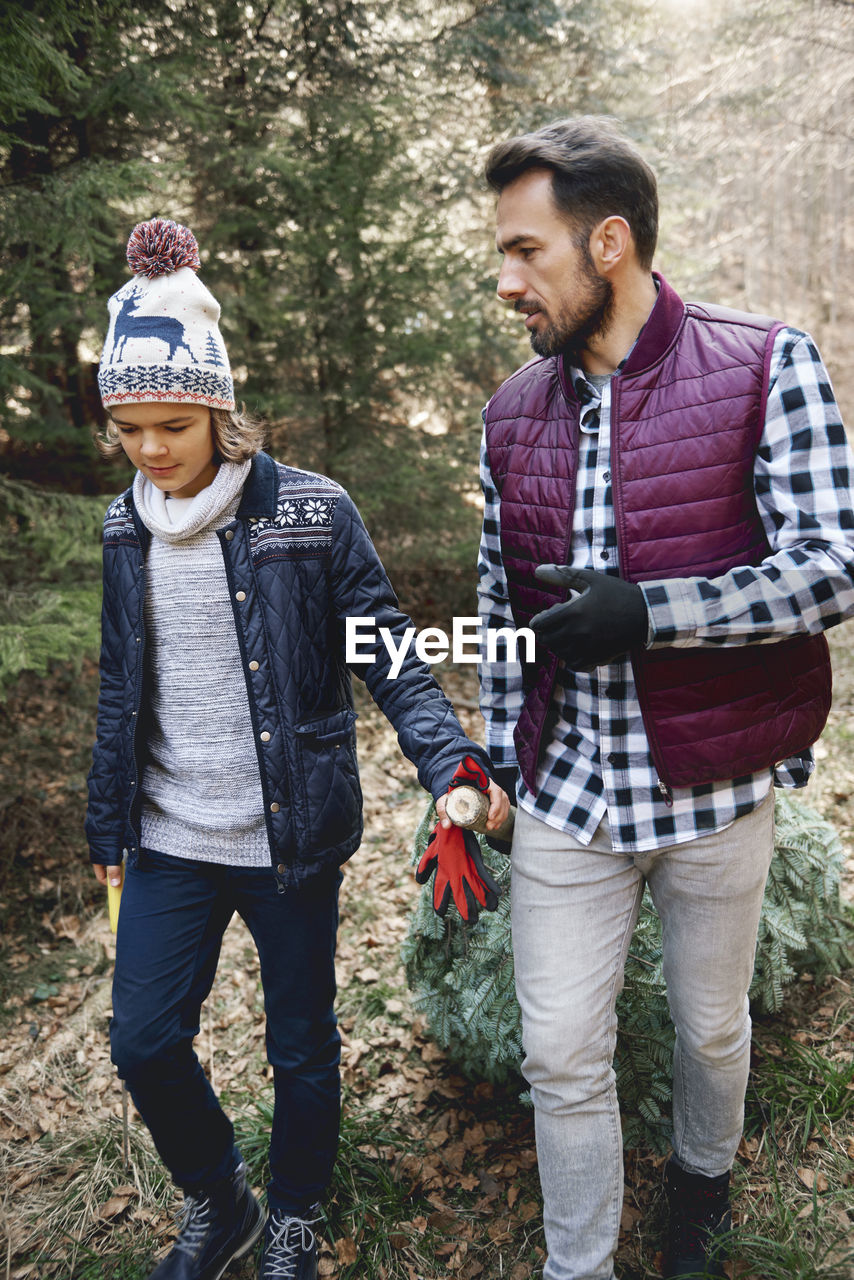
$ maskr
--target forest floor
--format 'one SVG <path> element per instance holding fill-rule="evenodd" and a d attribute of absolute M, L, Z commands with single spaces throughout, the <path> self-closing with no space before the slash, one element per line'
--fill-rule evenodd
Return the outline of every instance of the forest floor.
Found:
<path fill-rule="evenodd" d="M 86 864 L 81 827 L 96 675 L 89 667 L 79 677 L 60 670 L 48 681 L 25 678 L 0 713 L 0 765 L 7 780 L 0 845 L 0 903 L 5 921 L 0 950 L 0 978 L 6 989 L 0 1048 L 0 1243 L 0 1279 L 142 1280 L 168 1243 L 176 1203 L 131 1106 L 127 1150 L 123 1138 L 123 1097 L 109 1062 L 107 1037 L 113 945 L 102 895 Z M 359 689 L 359 750 L 366 804 L 366 837 L 343 879 L 338 964 L 344 1095 L 341 1155 L 323 1226 L 319 1275 L 347 1280 L 426 1280 L 438 1277 L 520 1280 L 540 1274 L 544 1252 L 531 1110 L 518 1100 L 522 1084 L 501 1087 L 465 1079 L 412 1013 L 399 953 L 417 891 L 409 864 L 413 835 L 427 802 L 389 727 Z M 854 971 L 820 981 L 803 974 L 776 1018 L 757 1020 L 746 1132 L 736 1172 L 736 1217 L 743 1240 L 734 1274 L 753 1280 L 849 1280 L 854 1274 L 850 1216 L 854 1139 L 850 1102 L 854 1084 Z M 205 1008 L 197 1049 L 216 1087 L 230 1106 L 256 1184 L 263 1184 L 265 1135 L 271 1105 L 257 960 L 246 928 L 237 920 L 228 928 L 216 983 Z M 854 670 L 850 626 L 832 635 L 836 673 L 835 704 L 808 799 L 839 831 L 848 855 L 847 893 L 854 887 Z M 653 1278 L 660 1267 L 662 1157 L 637 1149 L 626 1154 L 626 1197 L 617 1272 L 626 1280 Z M 437 672 L 470 734 L 481 737 L 473 668 L 444 668 Z M 227 1273 L 243 1280 L 254 1274 L 248 1263 Z"/>

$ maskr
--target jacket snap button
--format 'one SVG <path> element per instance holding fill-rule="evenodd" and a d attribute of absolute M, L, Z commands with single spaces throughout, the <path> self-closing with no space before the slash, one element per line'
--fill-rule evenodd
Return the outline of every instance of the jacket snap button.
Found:
<path fill-rule="evenodd" d="M 225 539 L 231 541 L 234 537 L 234 530 L 227 530 L 225 533 Z"/>
<path fill-rule="evenodd" d="M 280 810 L 280 806 L 277 802 L 273 802 L 270 806 L 270 811 L 277 814 Z"/>
<path fill-rule="evenodd" d="M 277 872 L 280 874 L 284 874 L 286 870 L 286 865 L 283 863 L 279 863 L 277 866 Z"/>
<path fill-rule="evenodd" d="M 260 738 L 262 742 L 268 742 L 271 736 L 268 731 L 262 731 L 260 734 Z"/>
<path fill-rule="evenodd" d="M 249 669 L 254 672 L 258 670 L 260 665 L 257 660 L 253 660 L 249 662 Z"/>
<path fill-rule="evenodd" d="M 238 591 L 235 597 L 237 601 L 241 602 L 245 601 L 246 597 L 246 593 L 242 591 Z"/>

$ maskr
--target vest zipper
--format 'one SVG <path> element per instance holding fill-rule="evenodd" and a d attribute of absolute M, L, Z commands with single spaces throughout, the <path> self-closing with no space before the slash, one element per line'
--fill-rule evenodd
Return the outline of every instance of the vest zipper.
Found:
<path fill-rule="evenodd" d="M 623 536 L 622 515 L 621 467 L 619 429 L 619 409 L 620 395 L 619 378 L 611 378 L 610 437 L 612 501 L 620 569 L 627 581 L 632 581 L 626 573 L 625 540 Z M 633 654 L 629 654 L 642 718 L 657 775 L 657 787 L 668 809 L 673 805 L 672 789 L 666 779 L 666 773 L 654 725 L 648 712 L 645 684 L 640 662 Z"/>

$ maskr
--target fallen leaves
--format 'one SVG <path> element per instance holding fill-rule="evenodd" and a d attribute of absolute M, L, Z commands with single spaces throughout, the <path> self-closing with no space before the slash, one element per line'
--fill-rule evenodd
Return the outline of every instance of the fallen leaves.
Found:
<path fill-rule="evenodd" d="M 344 1237 L 335 1241 L 335 1249 L 338 1261 L 342 1264 L 352 1264 L 356 1262 L 358 1257 L 358 1250 L 355 1241 L 351 1238 Z"/>
<path fill-rule="evenodd" d="M 799 1180 L 807 1190 L 821 1194 L 827 1191 L 829 1187 L 829 1183 L 825 1174 L 812 1168 L 803 1166 L 797 1168 L 797 1175 Z"/>
<path fill-rule="evenodd" d="M 120 1216 L 139 1195 L 138 1189 L 131 1185 L 123 1185 L 115 1188 L 112 1196 L 99 1207 L 97 1216 L 102 1220 L 111 1220 Z"/>

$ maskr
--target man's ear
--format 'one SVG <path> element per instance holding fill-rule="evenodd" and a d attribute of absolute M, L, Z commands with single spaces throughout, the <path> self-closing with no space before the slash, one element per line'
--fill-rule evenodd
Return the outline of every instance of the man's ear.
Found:
<path fill-rule="evenodd" d="M 626 219 L 617 215 L 611 215 L 598 223 L 591 232 L 589 243 L 589 252 L 595 268 L 602 274 L 608 274 L 625 261 L 626 255 L 630 252 L 633 242 L 631 229 Z"/>

